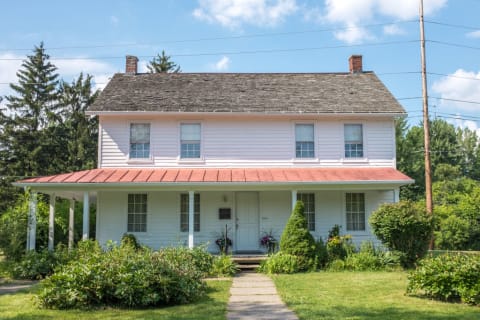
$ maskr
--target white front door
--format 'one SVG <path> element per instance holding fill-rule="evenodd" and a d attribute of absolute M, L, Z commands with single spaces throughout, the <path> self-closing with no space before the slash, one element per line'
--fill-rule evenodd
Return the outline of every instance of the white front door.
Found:
<path fill-rule="evenodd" d="M 234 245 L 237 251 L 254 251 L 259 249 L 259 197 L 257 192 L 236 192 L 236 245 Z"/>

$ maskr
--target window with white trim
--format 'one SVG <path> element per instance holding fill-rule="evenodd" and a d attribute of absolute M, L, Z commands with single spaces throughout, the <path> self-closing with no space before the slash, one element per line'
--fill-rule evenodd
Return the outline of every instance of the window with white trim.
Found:
<path fill-rule="evenodd" d="M 130 148 L 129 155 L 130 159 L 145 159 L 150 157 L 150 123 L 130 123 Z"/>
<path fill-rule="evenodd" d="M 365 193 L 346 193 L 346 219 L 347 231 L 365 231 Z"/>
<path fill-rule="evenodd" d="M 127 232 L 146 232 L 147 222 L 147 194 L 128 194 L 128 213 Z"/>
<path fill-rule="evenodd" d="M 304 205 L 304 214 L 307 221 L 308 229 L 310 231 L 315 231 L 315 197 L 314 193 L 297 193 L 297 201 L 302 201 Z"/>
<path fill-rule="evenodd" d="M 296 145 L 295 150 L 296 154 L 296 158 L 315 158 L 314 135 L 314 124 L 295 124 L 295 139 Z"/>
<path fill-rule="evenodd" d="M 344 124 L 344 132 L 345 154 L 345 158 L 364 158 L 363 141 L 363 128 L 362 124 Z"/>
<path fill-rule="evenodd" d="M 180 158 L 185 159 L 191 158 L 196 159 L 200 158 L 200 151 L 201 129 L 201 125 L 198 123 L 182 123 L 180 129 L 181 143 Z"/>
<path fill-rule="evenodd" d="M 181 194 L 180 203 L 180 232 L 189 232 L 189 194 Z M 194 196 L 194 231 L 199 233 L 200 229 L 200 194 L 196 193 Z"/>

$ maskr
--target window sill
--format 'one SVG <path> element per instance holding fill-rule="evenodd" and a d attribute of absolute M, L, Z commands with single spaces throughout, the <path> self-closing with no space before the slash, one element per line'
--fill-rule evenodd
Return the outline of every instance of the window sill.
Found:
<path fill-rule="evenodd" d="M 342 161 L 342 163 L 368 163 L 369 161 L 369 159 L 367 158 L 343 158 Z"/>
<path fill-rule="evenodd" d="M 203 164 L 205 163 L 205 159 L 201 158 L 178 158 L 177 161 L 178 164 Z"/>
<path fill-rule="evenodd" d="M 319 159 L 317 158 L 295 158 L 291 160 L 293 161 L 291 162 L 296 163 L 318 163 L 319 161 Z"/>
<path fill-rule="evenodd" d="M 127 164 L 154 164 L 154 160 L 150 158 L 139 158 L 137 159 L 129 159 L 127 160 Z"/>

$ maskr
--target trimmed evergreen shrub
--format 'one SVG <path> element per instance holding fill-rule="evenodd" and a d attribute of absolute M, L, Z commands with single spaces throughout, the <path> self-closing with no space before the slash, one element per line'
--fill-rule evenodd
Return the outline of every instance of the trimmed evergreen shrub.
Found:
<path fill-rule="evenodd" d="M 298 266 L 299 270 L 304 271 L 316 266 L 315 258 L 316 248 L 315 240 L 308 230 L 307 223 L 304 213 L 304 205 L 302 201 L 297 201 L 294 209 L 290 217 L 282 234 L 280 242 L 280 251 L 283 253 L 293 255 L 298 258 Z"/>
<path fill-rule="evenodd" d="M 408 201 L 402 201 L 394 204 L 384 204 L 379 209 L 372 213 L 369 221 L 372 227 L 374 233 L 389 250 L 402 252 L 401 262 L 404 267 L 409 267 L 413 266 L 415 262 L 426 254 L 432 235 L 434 225 L 432 215 L 428 214 L 422 205 Z"/>
<path fill-rule="evenodd" d="M 300 271 L 299 259 L 298 256 L 293 255 L 280 251 L 268 257 L 268 259 L 261 262 L 260 266 L 258 270 L 263 273 L 270 274 L 289 274 L 296 273 Z"/>
<path fill-rule="evenodd" d="M 461 301 L 469 304 L 480 305 L 480 255 L 468 254 L 457 254 L 451 253 L 434 257 L 430 257 L 420 261 L 417 269 L 411 272 L 408 278 L 407 294 L 414 295 L 422 295 L 434 299 L 450 301 Z"/>

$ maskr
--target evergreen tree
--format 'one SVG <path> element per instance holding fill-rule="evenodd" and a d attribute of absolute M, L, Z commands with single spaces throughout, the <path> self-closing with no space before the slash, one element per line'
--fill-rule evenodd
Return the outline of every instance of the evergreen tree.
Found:
<path fill-rule="evenodd" d="M 94 101 L 100 92 L 92 90 L 92 77 L 89 75 L 85 76 L 82 74 L 70 84 L 62 81 L 60 88 L 60 98 L 61 114 L 63 121 L 62 125 L 55 129 L 60 133 L 56 135 L 65 141 L 62 143 L 57 143 L 58 147 L 66 149 L 62 154 L 64 154 L 62 171 L 73 171 L 85 169 L 90 169 L 96 166 L 97 145 L 98 137 L 98 122 L 97 117 L 86 118 L 85 113 L 86 110 Z"/>
<path fill-rule="evenodd" d="M 0 112 L 0 124 L 2 128 L 0 135 L 0 143 L 2 150 L 0 161 L 4 171 L 3 175 L 20 177 L 42 175 L 51 173 L 52 161 L 52 154 L 48 154 L 44 149 L 49 140 L 44 134 L 44 130 L 50 126 L 55 126 L 60 120 L 56 113 L 58 106 L 58 76 L 55 65 L 51 64 L 42 43 L 34 48 L 34 54 L 29 56 L 22 64 L 21 69 L 17 72 L 18 84 L 10 84 L 11 89 L 15 92 L 15 95 L 6 96 L 6 112 Z"/>
<path fill-rule="evenodd" d="M 176 73 L 181 72 L 180 66 L 178 66 L 175 62 L 171 61 L 171 56 L 166 55 L 164 50 L 163 49 L 161 55 L 159 54 L 151 60 L 147 66 L 149 73 Z"/>
<path fill-rule="evenodd" d="M 315 240 L 308 230 L 307 221 L 304 214 L 304 205 L 302 201 L 297 201 L 294 209 L 290 217 L 282 234 L 280 242 L 280 251 L 289 254 L 297 256 L 300 270 L 307 270 L 315 265 L 315 257 L 316 249 Z"/>

